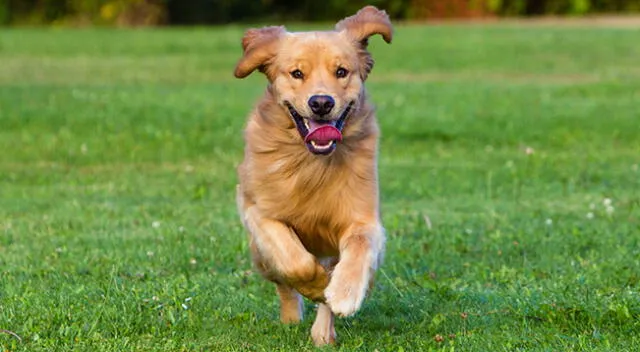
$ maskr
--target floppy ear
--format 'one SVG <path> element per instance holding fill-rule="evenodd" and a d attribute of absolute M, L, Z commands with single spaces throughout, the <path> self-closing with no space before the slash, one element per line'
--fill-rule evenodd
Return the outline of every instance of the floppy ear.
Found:
<path fill-rule="evenodd" d="M 373 6 L 367 6 L 359 10 L 355 15 L 345 18 L 336 24 L 336 31 L 344 31 L 351 38 L 366 47 L 369 37 L 375 34 L 380 34 L 387 43 L 391 43 L 393 34 L 393 29 L 386 11 L 382 10 L 382 11 Z"/>
<path fill-rule="evenodd" d="M 279 41 L 286 32 L 285 26 L 271 26 L 258 29 L 251 29 L 247 30 L 242 40 L 243 56 L 239 61 L 236 66 L 234 74 L 236 78 L 243 78 L 247 76 L 257 69 L 264 73 L 264 68 L 276 54 Z"/>
<path fill-rule="evenodd" d="M 387 43 L 391 43 L 393 34 L 393 28 L 388 15 L 384 10 L 382 11 L 373 6 L 367 6 L 359 10 L 355 15 L 345 18 L 336 24 L 336 30 L 343 33 L 354 42 L 358 46 L 360 59 L 363 65 L 360 74 L 364 81 L 373 68 L 374 61 L 367 49 L 369 37 L 375 34 L 380 34 Z"/>

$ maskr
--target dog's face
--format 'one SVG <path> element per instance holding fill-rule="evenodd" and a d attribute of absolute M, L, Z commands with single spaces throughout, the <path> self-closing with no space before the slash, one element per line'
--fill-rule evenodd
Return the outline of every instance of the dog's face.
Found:
<path fill-rule="evenodd" d="M 272 79 L 273 91 L 278 102 L 286 107 L 309 151 L 316 154 L 328 154 L 334 150 L 338 141 L 342 140 L 342 129 L 347 118 L 362 89 L 363 80 L 358 73 L 360 69 L 357 50 L 344 35 L 330 33 L 304 33 L 287 35 L 281 45 L 281 52 L 266 72 Z"/>
<path fill-rule="evenodd" d="M 264 72 L 270 81 L 275 98 L 294 123 L 300 135 L 302 141 L 310 152 L 316 154 L 330 154 L 342 139 L 343 129 L 352 109 L 363 96 L 363 84 L 373 66 L 373 61 L 366 49 L 368 38 L 374 34 L 381 34 L 387 43 L 391 41 L 392 28 L 386 13 L 368 5 L 356 14 L 337 23 L 335 31 L 317 32 L 287 33 L 284 27 L 268 27 L 247 31 L 243 40 L 244 55 L 238 63 L 235 73 L 236 77 L 243 78 L 256 69 Z"/>

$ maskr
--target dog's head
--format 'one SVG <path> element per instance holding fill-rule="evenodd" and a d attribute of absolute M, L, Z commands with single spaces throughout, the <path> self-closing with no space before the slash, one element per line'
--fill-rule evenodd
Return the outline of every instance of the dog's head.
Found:
<path fill-rule="evenodd" d="M 334 31 L 289 33 L 284 27 L 269 27 L 248 30 L 242 41 L 244 54 L 236 66 L 235 77 L 244 78 L 257 69 L 266 74 L 270 82 L 275 99 L 293 120 L 303 142 L 309 151 L 315 154 L 330 154 L 342 138 L 343 128 L 353 109 L 363 97 L 363 84 L 373 67 L 373 60 L 367 50 L 368 38 L 375 34 L 380 34 L 387 43 L 391 42 L 393 30 L 388 15 L 372 6 L 366 6 L 355 14 L 337 23 Z"/>

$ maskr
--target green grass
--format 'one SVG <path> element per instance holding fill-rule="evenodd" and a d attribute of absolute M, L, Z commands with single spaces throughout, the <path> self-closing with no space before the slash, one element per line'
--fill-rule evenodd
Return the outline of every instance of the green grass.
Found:
<path fill-rule="evenodd" d="M 384 222 L 388 232 L 387 256 L 373 293 L 356 317 L 338 320 L 339 350 L 388 351 L 632 351 L 640 346 L 640 29 L 523 26 L 513 25 L 400 27 L 391 47 L 376 38 L 370 46 L 378 63 L 367 86 L 377 106 L 382 130 L 380 169 Z M 251 271 L 245 236 L 234 205 L 235 167 L 242 157 L 242 131 L 246 114 L 266 86 L 261 75 L 235 81 L 231 72 L 240 52 L 241 27 L 213 29 L 113 30 L 6 29 L 0 32 L 0 327 L 22 338 L 0 331 L 0 351 L 88 351 L 313 350 L 308 332 L 314 315 L 307 303 L 307 319 L 300 326 L 280 326 L 274 288 Z M 612 201 L 611 213 L 604 204 L 606 197 Z"/>

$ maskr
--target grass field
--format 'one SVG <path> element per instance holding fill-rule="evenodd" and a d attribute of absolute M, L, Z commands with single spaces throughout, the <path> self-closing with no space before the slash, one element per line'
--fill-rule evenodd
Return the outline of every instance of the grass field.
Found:
<path fill-rule="evenodd" d="M 367 86 L 377 106 L 382 132 L 380 167 L 384 221 L 388 231 L 387 256 L 374 290 L 357 317 L 337 321 L 340 351 L 634 351 L 640 347 L 640 29 L 548 25 L 532 26 L 513 23 L 488 25 L 400 26 L 391 47 L 374 38 L 370 47 L 378 63 Z M 291 351 L 314 350 L 309 337 L 313 306 L 307 303 L 307 319 L 300 326 L 280 326 L 274 288 L 251 271 L 246 240 L 234 207 L 235 168 L 242 156 L 242 130 L 247 112 L 266 86 L 260 74 L 244 80 L 233 80 L 232 71 L 240 52 L 241 27 L 211 29 L 115 30 L 6 29 L 0 32 L 0 325 L 0 351 Z"/>

